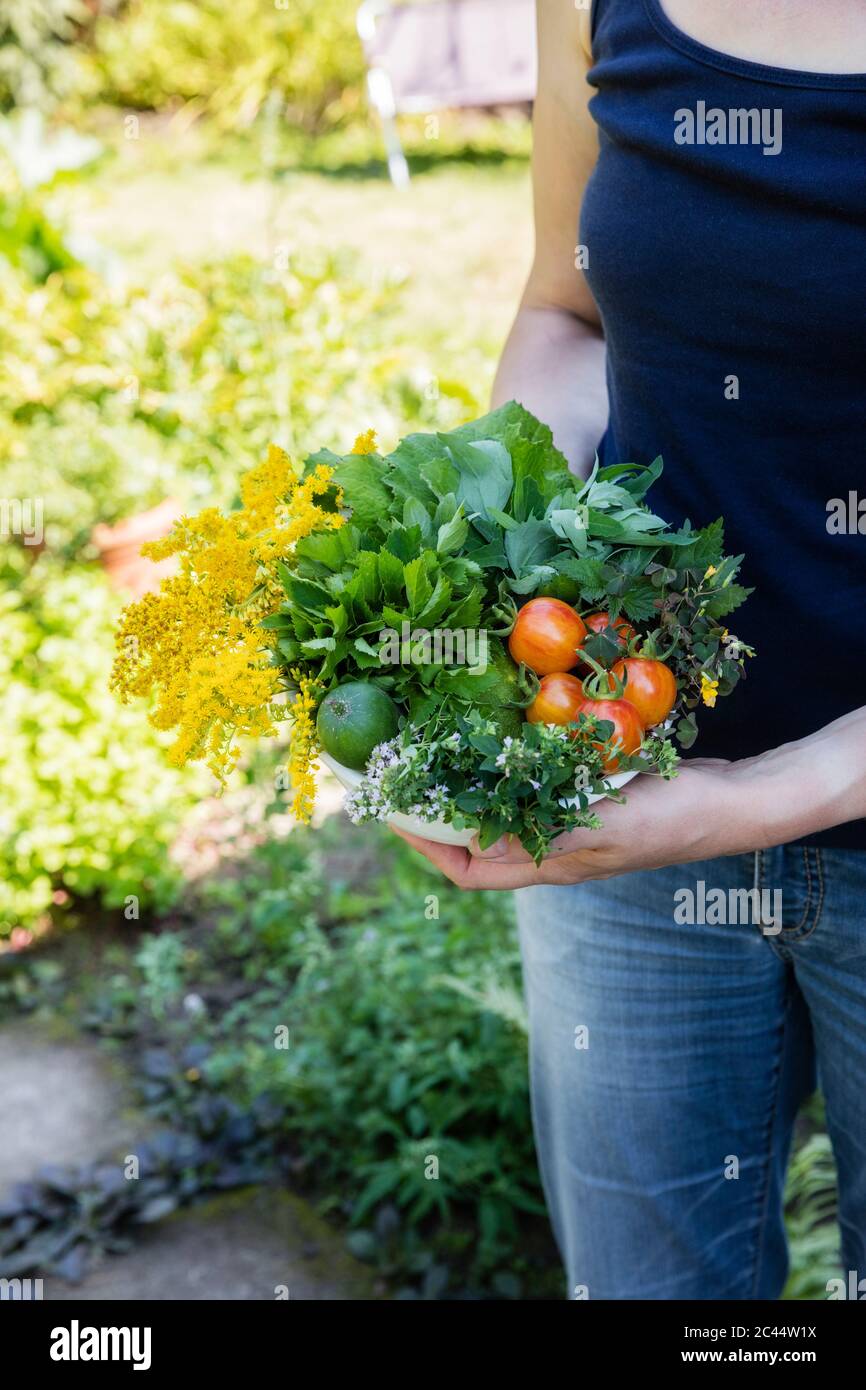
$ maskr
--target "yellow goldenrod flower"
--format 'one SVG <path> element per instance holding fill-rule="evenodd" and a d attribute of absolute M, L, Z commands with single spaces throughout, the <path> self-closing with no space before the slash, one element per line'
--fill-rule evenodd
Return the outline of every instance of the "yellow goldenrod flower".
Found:
<path fill-rule="evenodd" d="M 239 759 L 236 737 L 274 735 L 280 671 L 269 659 L 275 636 L 261 627 L 261 620 L 276 611 L 285 597 L 276 567 L 298 541 L 316 531 L 343 526 L 340 491 L 335 496 L 329 468 L 321 464 L 304 480 L 283 450 L 272 445 L 264 462 L 246 473 L 240 484 L 242 507 L 226 516 L 211 507 L 193 518 L 181 518 L 169 536 L 142 548 L 154 560 L 178 556 L 179 572 L 123 611 L 116 638 L 117 653 L 110 683 L 122 700 L 154 693 L 157 699 L 150 717 L 156 728 L 177 732 L 168 756 L 176 765 L 202 758 L 222 783 Z M 319 505 L 319 499 L 330 492 L 329 510 Z"/>
<path fill-rule="evenodd" d="M 719 681 L 708 676 L 703 670 L 701 673 L 701 698 L 704 705 L 711 708 L 715 707 L 719 686 Z"/>
<path fill-rule="evenodd" d="M 318 766 L 315 757 L 318 747 L 314 715 L 317 702 L 313 681 L 294 669 L 291 673 L 299 687 L 290 707 L 290 716 L 292 723 L 290 754 L 288 765 L 289 778 L 293 793 L 292 813 L 301 823 L 307 823 L 311 820 L 315 796 L 315 771 Z"/>
<path fill-rule="evenodd" d="M 376 433 L 374 429 L 370 429 L 358 436 L 351 451 L 354 454 L 358 454 L 362 455 L 375 452 L 377 448 Z"/>

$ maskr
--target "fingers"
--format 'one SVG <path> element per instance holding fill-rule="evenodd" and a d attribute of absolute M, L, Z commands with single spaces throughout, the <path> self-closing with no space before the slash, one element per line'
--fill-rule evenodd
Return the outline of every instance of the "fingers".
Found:
<path fill-rule="evenodd" d="M 392 830 L 432 863 L 460 889 L 506 891 L 542 882 L 539 872 L 530 857 L 521 849 L 519 859 L 509 847 L 506 852 L 489 858 L 474 854 L 463 848 L 430 841 L 391 826 Z"/>

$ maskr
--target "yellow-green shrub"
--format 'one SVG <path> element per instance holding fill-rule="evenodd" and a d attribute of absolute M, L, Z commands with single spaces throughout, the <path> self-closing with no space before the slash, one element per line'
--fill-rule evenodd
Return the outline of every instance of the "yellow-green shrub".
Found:
<path fill-rule="evenodd" d="M 360 43 L 356 34 L 354 0 L 219 0 L 133 0 L 115 17 L 107 15 L 98 20 L 92 35 L 93 59 L 105 101 L 134 108 L 164 110 L 185 102 L 196 102 L 225 127 L 244 126 L 254 119 L 271 93 L 278 95 L 290 121 L 311 130 L 337 125 L 358 110 L 361 102 L 364 67 Z"/>
<path fill-rule="evenodd" d="M 107 907 L 121 907 L 133 896 L 140 910 L 168 905 L 179 882 L 167 853 L 180 816 L 195 798 L 196 778 L 170 768 L 142 707 L 122 707 L 108 690 L 113 628 L 119 605 L 99 572 L 83 566 L 68 569 L 46 554 L 32 560 L 13 542 L 0 547 L 0 721 L 0 937 L 16 926 L 30 927 L 51 904 L 55 890 L 98 899 Z"/>

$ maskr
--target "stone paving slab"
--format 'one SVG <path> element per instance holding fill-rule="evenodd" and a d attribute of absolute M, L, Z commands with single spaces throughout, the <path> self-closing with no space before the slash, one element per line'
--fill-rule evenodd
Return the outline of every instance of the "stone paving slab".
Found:
<path fill-rule="evenodd" d="M 14 1183 L 31 1179 L 38 1168 L 47 1164 L 77 1165 L 119 1150 L 138 1131 L 128 1113 L 121 1072 L 110 1064 L 96 1043 L 62 1032 L 31 1017 L 0 1026 L 0 1197 Z"/>
<path fill-rule="evenodd" d="M 277 1300 L 364 1301 L 383 1297 L 373 1272 L 347 1254 L 340 1239 L 302 1200 L 283 1192 L 260 1188 L 224 1195 L 176 1215 L 149 1230 L 130 1254 L 108 1257 L 77 1286 L 45 1277 L 42 1296 L 48 1301 L 222 1301 Z"/>

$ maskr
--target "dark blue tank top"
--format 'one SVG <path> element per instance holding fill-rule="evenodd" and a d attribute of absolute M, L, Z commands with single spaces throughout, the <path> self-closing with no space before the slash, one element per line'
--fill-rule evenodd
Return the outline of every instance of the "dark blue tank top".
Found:
<path fill-rule="evenodd" d="M 731 618 L 731 630 L 758 650 L 744 682 L 714 709 L 701 710 L 694 756 L 745 757 L 804 736 L 866 702 L 866 75 L 817 74 L 769 67 L 722 54 L 688 37 L 668 20 L 659 0 L 594 0 L 591 112 L 600 130 L 600 158 L 586 190 L 579 239 L 588 249 L 587 277 L 601 314 L 606 340 L 610 417 L 599 451 L 603 464 L 664 456 L 665 472 L 651 494 L 653 509 L 673 522 L 705 523 L 725 515 L 727 552 L 747 555 L 741 579 L 756 591 Z M 866 850 L 866 820 L 811 836 L 813 843 Z"/>

